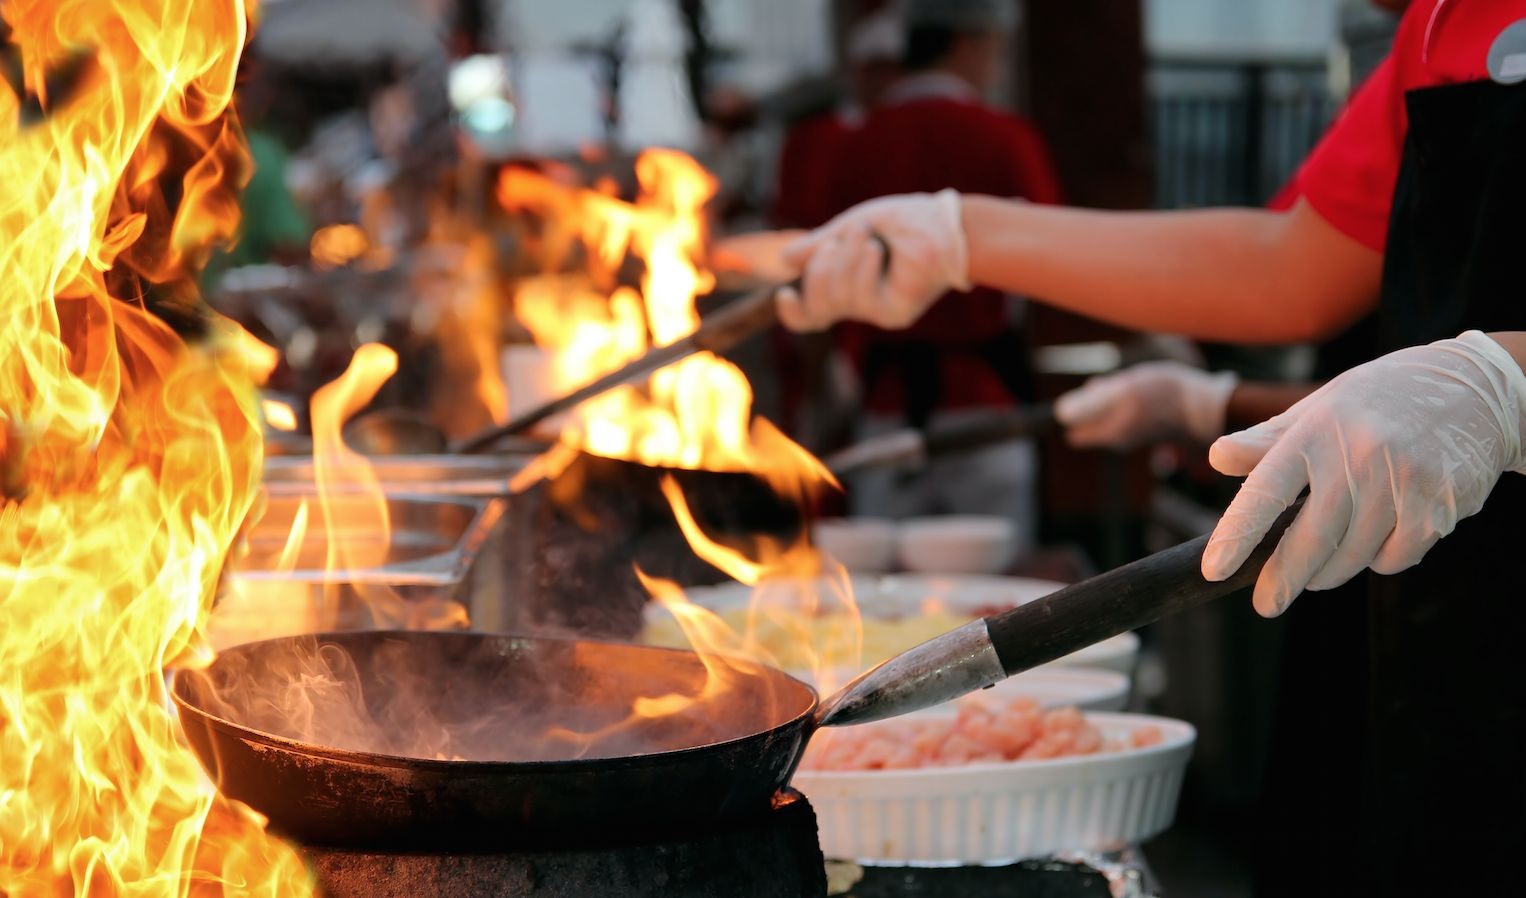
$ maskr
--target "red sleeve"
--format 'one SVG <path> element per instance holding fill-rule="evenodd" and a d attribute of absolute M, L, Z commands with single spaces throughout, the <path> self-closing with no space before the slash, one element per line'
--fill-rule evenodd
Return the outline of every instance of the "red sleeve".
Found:
<path fill-rule="evenodd" d="M 1298 191 L 1325 220 L 1347 235 L 1380 253 L 1384 248 L 1393 192 L 1399 167 L 1406 128 L 1403 93 L 1396 75 L 1392 56 L 1375 71 L 1302 166 L 1298 179 Z"/>
<path fill-rule="evenodd" d="M 1427 66 L 1426 61 L 1438 0 L 1416 0 L 1406 11 L 1396 33 L 1391 53 L 1355 94 L 1300 169 L 1297 190 L 1321 216 L 1345 234 L 1380 253 L 1385 247 L 1389 215 L 1408 125 L 1404 95 L 1410 90 L 1447 80 L 1445 67 Z M 1480 52 L 1472 52 L 1471 41 L 1461 41 L 1459 51 L 1447 54 L 1481 65 L 1487 42 Z M 1469 24 L 1487 25 L 1483 7 L 1473 6 Z"/>
<path fill-rule="evenodd" d="M 1050 204 L 1059 204 L 1063 202 L 1063 194 L 1059 179 L 1046 143 L 1035 127 L 1023 121 L 1016 121 L 1012 130 L 1012 158 L 1017 181 L 1016 195 L 1032 202 Z"/>

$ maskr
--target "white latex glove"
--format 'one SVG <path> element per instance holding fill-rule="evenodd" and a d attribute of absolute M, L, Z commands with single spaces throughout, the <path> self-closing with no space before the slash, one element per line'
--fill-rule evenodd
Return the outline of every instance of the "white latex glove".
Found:
<path fill-rule="evenodd" d="M 1222 580 L 1238 569 L 1278 515 L 1308 486 L 1310 497 L 1259 576 L 1254 595 L 1255 608 L 1266 617 L 1280 614 L 1303 589 L 1320 590 L 1339 586 L 1367 567 L 1381 574 L 1397 573 L 1414 565 L 1462 519 L 1479 511 L 1503 471 L 1526 472 L 1526 421 L 1526 375 L 1501 345 L 1476 330 L 1456 338 L 1402 350 L 1345 372 L 1285 412 L 1253 428 L 1219 439 L 1211 448 L 1210 461 L 1222 474 L 1249 475 L 1215 530 L 1203 556 L 1202 573 L 1209 580 Z"/>
<path fill-rule="evenodd" d="M 1240 379 L 1232 372 L 1209 373 L 1177 362 L 1164 361 L 1139 364 L 1116 373 L 1093 378 L 1083 386 L 1060 397 L 1055 406 L 1057 418 L 1067 428 L 1066 437 L 1073 446 L 1128 449 L 1146 443 L 1185 438 L 1207 443 L 1223 434 L 1228 399 Z"/>
<path fill-rule="evenodd" d="M 959 194 L 951 189 L 934 194 L 913 194 L 878 198 L 858 205 L 784 249 L 782 258 L 802 272 L 802 289 L 780 291 L 779 308 L 780 321 L 795 331 L 822 330 L 843 319 L 854 319 L 893 329 L 906 328 L 915 322 L 937 298 L 952 289 L 969 290 L 968 259 Z M 881 238 L 890 251 L 889 271 L 884 271 L 884 253 L 874 236 Z"/>

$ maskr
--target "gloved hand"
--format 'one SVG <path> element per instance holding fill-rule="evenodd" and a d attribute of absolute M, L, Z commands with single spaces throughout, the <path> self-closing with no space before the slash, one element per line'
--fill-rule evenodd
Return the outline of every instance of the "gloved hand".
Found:
<path fill-rule="evenodd" d="M 1254 595 L 1255 608 L 1266 617 L 1280 614 L 1303 589 L 1331 589 L 1368 567 L 1387 575 L 1412 567 L 1463 518 L 1479 511 L 1503 471 L 1526 472 L 1526 375 L 1500 344 L 1476 330 L 1456 338 L 1402 350 L 1345 372 L 1285 412 L 1253 428 L 1219 439 L 1211 448 L 1210 461 L 1222 474 L 1249 475 L 1210 538 L 1201 566 L 1205 579 L 1222 580 L 1238 569 L 1278 515 L 1308 486 L 1310 496 L 1259 576 Z"/>
<path fill-rule="evenodd" d="M 963 231 L 959 193 L 950 189 L 934 194 L 914 194 L 879 198 L 857 205 L 784 249 L 782 258 L 802 272 L 802 292 L 780 291 L 779 312 L 781 322 L 795 331 L 821 330 L 840 320 L 854 319 L 897 330 L 912 325 L 936 299 L 951 289 L 969 290 L 967 245 Z M 874 236 L 884 241 L 891 255 L 888 271 L 884 269 L 884 253 Z"/>
<path fill-rule="evenodd" d="M 1083 386 L 1060 397 L 1055 406 L 1058 419 L 1067 428 L 1066 436 L 1072 446 L 1128 449 L 1145 443 L 1189 437 L 1206 444 L 1223 434 L 1228 399 L 1240 379 L 1232 372 L 1209 373 L 1177 362 L 1164 361 L 1139 364 L 1113 374 L 1092 378 Z"/>

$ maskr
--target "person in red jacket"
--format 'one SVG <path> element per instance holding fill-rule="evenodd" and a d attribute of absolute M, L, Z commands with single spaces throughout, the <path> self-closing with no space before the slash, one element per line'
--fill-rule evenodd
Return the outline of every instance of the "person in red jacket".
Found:
<path fill-rule="evenodd" d="M 1010 4 L 989 0 L 914 0 L 906 6 L 905 74 L 887 89 L 859 127 L 840 137 L 826 190 L 833 213 L 878 196 L 947 189 L 1055 204 L 1062 194 L 1043 139 L 1030 123 L 983 101 L 999 77 Z M 836 341 L 859 375 L 864 415 L 855 428 L 860 439 L 903 426 L 921 427 L 1010 407 L 1031 399 L 1031 383 L 1012 298 L 997 289 L 980 288 L 943 297 L 907 331 L 894 332 L 860 324 L 843 324 Z M 948 512 L 997 514 L 1015 521 L 1021 546 L 1033 539 L 1035 452 L 1030 446 L 1017 450 L 996 450 L 958 459 L 957 466 L 934 464 L 912 481 L 884 471 L 865 473 L 848 486 L 854 512 L 894 516 Z"/>

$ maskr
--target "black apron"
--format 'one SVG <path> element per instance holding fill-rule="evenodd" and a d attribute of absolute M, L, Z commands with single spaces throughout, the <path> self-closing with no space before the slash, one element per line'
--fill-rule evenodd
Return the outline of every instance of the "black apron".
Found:
<path fill-rule="evenodd" d="M 1373 895 L 1508 895 L 1526 890 L 1511 860 L 1526 843 L 1526 571 L 1526 476 L 1505 473 L 1481 513 L 1465 520 L 1416 567 L 1393 577 L 1369 575 L 1370 700 L 1366 760 L 1366 857 Z M 1526 331 L 1526 94 L 1526 86 L 1479 82 L 1422 89 L 1408 93 L 1409 128 L 1394 197 L 1384 264 L 1379 330 L 1384 352 L 1454 336 L 1465 330 Z"/>

